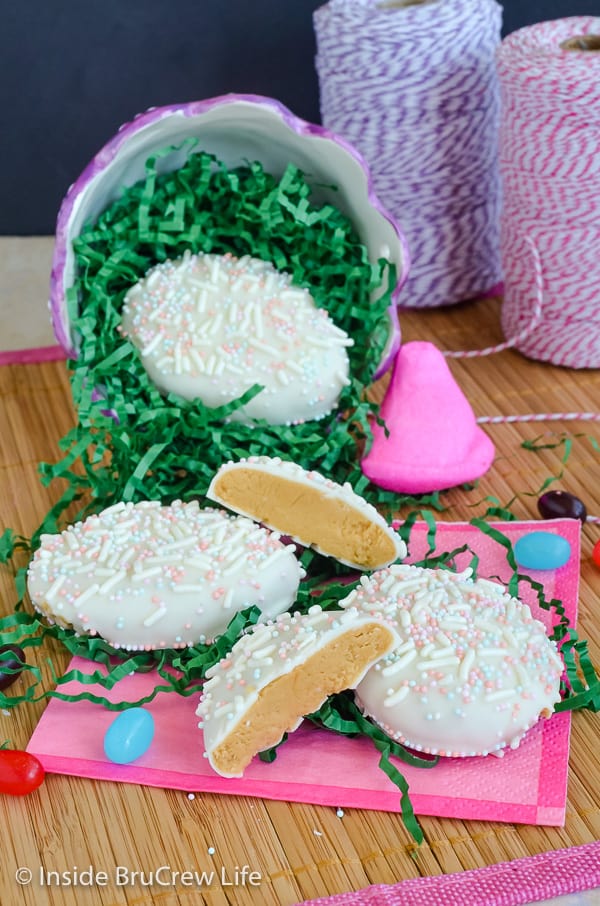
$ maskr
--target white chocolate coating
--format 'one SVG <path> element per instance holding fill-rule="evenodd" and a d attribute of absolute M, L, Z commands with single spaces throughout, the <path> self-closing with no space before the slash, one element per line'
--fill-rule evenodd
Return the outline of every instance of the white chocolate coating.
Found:
<path fill-rule="evenodd" d="M 367 616 L 352 608 L 342 611 L 323 611 L 319 605 L 313 605 L 307 614 L 284 613 L 272 621 L 257 625 L 237 640 L 230 653 L 208 671 L 197 713 L 202 719 L 198 726 L 203 729 L 205 754 L 214 769 L 224 776 L 241 776 L 241 771 L 228 772 L 215 756 L 215 750 L 229 739 L 234 738 L 239 741 L 251 713 L 259 720 L 256 707 L 260 700 L 268 707 L 269 700 L 262 697 L 282 677 L 296 673 L 282 709 L 288 709 L 286 714 L 266 712 L 266 735 L 273 732 L 273 723 L 284 721 L 277 738 L 272 739 L 269 744 L 275 744 L 285 730 L 291 732 L 299 726 L 305 713 L 297 710 L 304 693 L 301 669 L 321 651 L 339 639 L 361 630 L 384 629 L 385 642 L 380 651 L 390 650 L 397 643 L 398 637 L 388 622 L 379 616 Z M 309 695 L 318 697 L 320 703 L 314 705 L 314 710 L 334 691 L 343 691 L 345 685 L 335 689 L 336 669 L 328 657 L 326 675 L 317 677 L 317 689 L 309 688 Z M 367 659 L 353 651 L 357 661 L 352 667 L 354 685 L 358 682 L 379 655 Z M 347 668 L 348 662 L 344 646 L 337 654 Z M 244 753 L 243 761 L 247 764 L 258 749 Z"/>
<path fill-rule="evenodd" d="M 358 705 L 394 739 L 416 751 L 454 757 L 501 754 L 507 745 L 516 749 L 527 730 L 542 716 L 548 717 L 559 700 L 559 683 L 564 667 L 554 643 L 549 640 L 542 622 L 534 619 L 528 606 L 509 595 L 501 585 L 488 580 L 472 580 L 470 568 L 459 574 L 441 569 L 430 570 L 402 564 L 363 578 L 359 587 L 340 603 L 342 607 L 358 607 L 364 614 L 381 614 L 391 620 L 402 641 L 396 649 L 371 668 L 355 692 Z"/>
<path fill-rule="evenodd" d="M 213 478 L 207 492 L 209 498 L 241 514 L 260 522 L 306 546 L 310 546 L 325 556 L 333 556 L 339 561 L 357 569 L 373 569 L 385 566 L 406 556 L 406 545 L 376 509 L 353 490 L 349 483 L 341 485 L 327 478 L 316 470 L 308 471 L 297 464 L 277 457 L 253 456 L 239 461 L 223 464 Z M 257 474 L 256 491 L 250 480 L 245 479 L 245 488 L 227 493 L 227 480 L 237 472 Z M 266 486 L 263 477 L 277 479 L 272 488 Z M 238 500 L 240 496 L 244 498 L 243 504 Z"/>
<path fill-rule="evenodd" d="M 323 417 L 336 406 L 342 389 L 348 382 L 349 364 L 346 349 L 354 341 L 333 322 L 326 310 L 317 308 L 308 290 L 292 285 L 290 276 L 260 259 L 186 252 L 183 258 L 155 265 L 126 295 L 122 313 L 122 332 L 138 349 L 147 374 L 162 392 L 174 392 L 187 399 L 199 398 L 209 407 L 218 407 L 238 398 L 255 383 L 265 387 L 257 396 L 230 416 L 231 420 L 247 422 L 253 419 L 265 419 L 271 424 L 294 424 Z"/>
<path fill-rule="evenodd" d="M 295 545 L 284 546 L 276 535 L 243 518 L 212 509 L 201 509 L 196 501 L 166 506 L 153 502 L 119 503 L 68 528 L 60 534 L 44 536 L 28 570 L 28 589 L 34 606 L 52 622 L 90 636 L 100 635 L 112 645 L 134 651 L 184 647 L 210 641 L 223 632 L 236 612 L 255 604 L 267 619 L 275 617 L 294 603 L 303 569 L 294 555 Z"/>

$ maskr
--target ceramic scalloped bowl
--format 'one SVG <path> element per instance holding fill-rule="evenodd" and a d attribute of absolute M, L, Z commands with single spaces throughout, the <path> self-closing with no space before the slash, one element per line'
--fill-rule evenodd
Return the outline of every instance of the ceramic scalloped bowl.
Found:
<path fill-rule="evenodd" d="M 76 355 L 66 302 L 66 294 L 73 283 L 75 266 L 72 243 L 87 222 L 93 222 L 120 194 L 122 189 L 144 178 L 146 161 L 153 153 L 192 137 L 198 139 L 198 149 L 215 154 L 228 167 L 238 166 L 248 160 L 258 160 L 273 176 L 281 176 L 289 162 L 298 166 L 316 187 L 312 197 L 319 202 L 330 202 L 349 217 L 373 261 L 383 256 L 396 264 L 398 279 L 389 313 L 391 328 L 387 346 L 375 378 L 388 368 L 400 344 L 400 332 L 396 308 L 398 294 L 407 276 L 409 264 L 407 245 L 399 227 L 375 195 L 368 167 L 358 152 L 346 141 L 323 128 L 300 119 L 275 99 L 260 96 L 231 94 L 201 101 L 151 109 L 121 127 L 118 132 L 97 154 L 69 190 L 59 211 L 51 278 L 50 308 L 55 337 L 71 357 Z M 174 151 L 159 160 L 159 172 L 173 171 L 182 165 L 188 151 Z M 328 184 L 337 186 L 337 191 L 324 188 Z"/>

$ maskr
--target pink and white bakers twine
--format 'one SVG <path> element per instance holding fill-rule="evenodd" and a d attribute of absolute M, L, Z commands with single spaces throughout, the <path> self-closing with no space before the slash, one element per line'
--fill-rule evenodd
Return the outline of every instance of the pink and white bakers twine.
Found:
<path fill-rule="evenodd" d="M 501 7 L 493 0 L 436 0 L 408 5 L 399 0 L 331 0 L 314 13 L 322 117 L 324 125 L 353 143 L 369 163 L 376 192 L 406 234 L 413 264 L 401 300 L 406 307 L 432 307 L 461 301 L 488 292 L 500 280 L 499 227 L 500 194 L 497 149 L 499 93 L 494 56 L 500 41 Z"/>
<path fill-rule="evenodd" d="M 540 269 L 542 282 L 541 317 L 534 330 L 516 344 L 520 351 L 533 358 L 575 368 L 600 366 L 600 18 L 587 16 L 539 23 L 509 35 L 497 51 L 502 110 L 499 144 L 504 200 L 501 222 L 501 246 L 505 283 L 505 299 L 501 316 L 505 335 L 518 334 L 531 318 L 538 293 L 536 269 Z"/>

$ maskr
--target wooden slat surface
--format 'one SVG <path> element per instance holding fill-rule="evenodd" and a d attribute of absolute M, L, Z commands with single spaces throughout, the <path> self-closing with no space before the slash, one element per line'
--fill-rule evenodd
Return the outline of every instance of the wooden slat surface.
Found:
<path fill-rule="evenodd" d="M 38 792 L 26 798 L 0 798 L 0 820 L 3 828 L 0 870 L 1 906 L 23 903 L 35 906 L 178 904 L 257 904 L 286 906 L 305 899 L 423 875 L 460 871 L 598 839 L 600 835 L 600 724 L 598 716 L 587 712 L 574 715 L 566 827 L 549 828 L 428 818 L 421 819 L 427 841 L 416 853 L 397 815 L 348 809 L 340 820 L 332 808 L 199 794 L 192 801 L 182 792 L 50 776 Z M 64 363 L 0 367 L 0 504 L 1 522 L 28 536 L 58 495 L 59 487 L 43 488 L 37 479 L 36 463 L 58 459 L 57 441 L 73 423 L 70 394 Z M 438 518 L 462 521 L 485 511 L 484 496 L 493 494 L 504 504 L 517 494 L 512 510 L 520 519 L 537 518 L 536 492 L 549 475 L 565 474 L 557 485 L 582 497 L 591 513 L 600 514 L 600 455 L 588 438 L 600 439 L 599 424 L 555 423 L 488 426 L 498 452 L 494 465 L 474 491 L 454 490 L 442 495 L 447 508 Z M 450 367 L 479 415 L 600 409 L 600 372 L 566 370 L 527 360 L 514 351 L 487 358 L 450 361 Z M 486 300 L 442 310 L 402 313 L 404 340 L 428 339 L 445 349 L 478 348 L 501 341 L 498 301 Z M 591 549 L 600 536 L 600 525 L 584 528 L 581 574 L 580 627 L 596 663 L 600 663 L 600 570 L 591 563 Z M 178 885 L 147 887 L 139 877 L 134 884 L 117 884 L 115 866 L 147 873 L 167 864 L 175 871 L 216 869 L 214 882 L 201 888 Z M 0 737 L 24 748 L 45 705 L 37 702 L 0 715 Z M 92 865 L 110 875 L 106 887 L 40 887 L 39 865 L 53 871 L 82 870 Z M 534 453 L 521 448 L 521 441 L 544 434 L 554 441 L 565 431 L 573 439 L 572 453 L 564 465 L 562 447 Z M 233 881 L 235 867 L 247 865 L 262 876 L 260 887 L 222 884 L 221 867 Z M 14 596 L 8 571 L 0 570 L 1 612 L 9 612 Z M 33 884 L 19 888 L 13 877 L 18 866 L 27 866 L 35 872 Z M 56 647 L 51 651 L 55 663 L 66 665 L 67 657 Z"/>

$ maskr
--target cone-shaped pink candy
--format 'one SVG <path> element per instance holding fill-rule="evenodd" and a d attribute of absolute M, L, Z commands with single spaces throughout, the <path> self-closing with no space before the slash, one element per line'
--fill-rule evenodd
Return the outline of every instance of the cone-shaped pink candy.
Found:
<path fill-rule="evenodd" d="M 373 423 L 374 440 L 370 452 L 361 463 L 364 474 L 375 484 L 400 493 L 419 494 L 452 487 L 478 478 L 488 470 L 494 458 L 494 445 L 477 424 L 472 408 L 455 381 L 441 352 L 430 342 L 410 342 L 400 348 L 395 360 L 391 380 L 380 412 L 390 432 L 386 438 L 383 428 Z"/>

